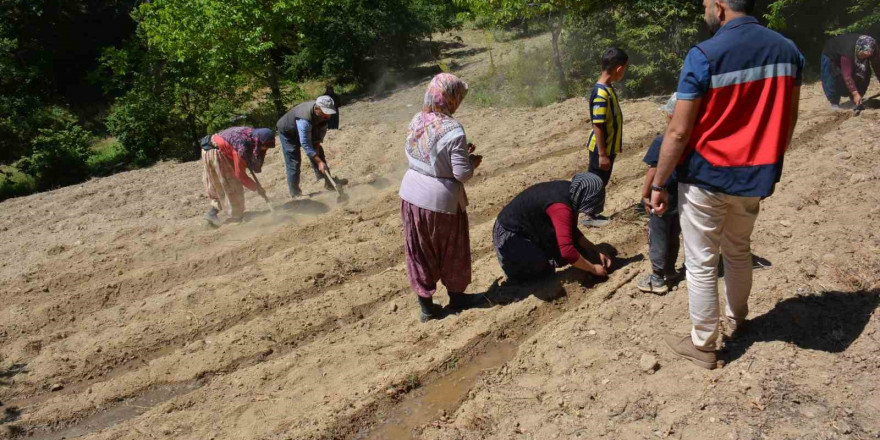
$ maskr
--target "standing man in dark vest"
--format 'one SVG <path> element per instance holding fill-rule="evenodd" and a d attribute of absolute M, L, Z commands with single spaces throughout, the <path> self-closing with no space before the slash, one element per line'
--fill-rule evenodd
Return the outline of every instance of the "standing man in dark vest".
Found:
<path fill-rule="evenodd" d="M 653 179 L 651 204 L 655 214 L 662 215 L 667 209 L 669 191 L 679 191 L 679 213 L 685 248 L 690 317 L 693 326 L 689 336 L 667 336 L 666 343 L 675 354 L 707 369 L 717 368 L 716 345 L 721 318 L 717 288 L 717 265 L 723 254 L 727 306 L 724 314 L 726 327 L 733 333 L 742 327 L 748 312 L 748 300 L 752 285 L 752 266 L 750 239 L 761 200 L 771 195 L 781 176 L 784 154 L 791 140 L 797 119 L 804 58 L 793 42 L 759 24 L 758 20 L 749 15 L 756 0 L 704 0 L 705 19 L 715 36 L 691 49 L 685 60 L 677 92 L 678 100 L 663 142 L 656 174 Z M 666 183 L 677 164 L 678 188 L 665 188 Z"/>
<path fill-rule="evenodd" d="M 336 112 L 335 104 L 329 96 L 320 96 L 314 101 L 304 102 L 294 107 L 278 120 L 277 126 L 286 168 L 288 188 L 291 197 L 299 197 L 302 193 L 300 186 L 301 155 L 300 148 L 304 150 L 314 171 L 317 180 L 325 179 L 325 188 L 332 191 L 333 187 L 326 174 L 328 168 L 322 145 L 323 140 L 328 130 L 328 121 Z"/>

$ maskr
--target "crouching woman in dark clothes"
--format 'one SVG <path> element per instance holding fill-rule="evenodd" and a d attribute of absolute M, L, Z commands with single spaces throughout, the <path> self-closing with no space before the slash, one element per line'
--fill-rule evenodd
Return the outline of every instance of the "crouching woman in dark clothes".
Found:
<path fill-rule="evenodd" d="M 510 280 L 520 282 L 545 277 L 554 274 L 556 269 L 570 264 L 581 270 L 604 278 L 612 263 L 611 258 L 604 254 L 579 231 L 577 218 L 580 213 L 590 215 L 602 212 L 606 193 L 601 178 L 591 173 L 582 173 L 574 176 L 572 181 L 553 181 L 536 184 L 522 192 L 503 208 L 496 221 L 493 233 L 493 240 L 497 256 L 502 269 Z M 587 252 L 594 252 L 599 255 L 600 264 L 593 264 L 582 256 Z"/>

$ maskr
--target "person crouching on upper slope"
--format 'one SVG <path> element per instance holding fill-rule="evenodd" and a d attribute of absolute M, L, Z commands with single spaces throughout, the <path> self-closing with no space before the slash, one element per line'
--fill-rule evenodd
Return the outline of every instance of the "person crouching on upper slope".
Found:
<path fill-rule="evenodd" d="M 880 52 L 877 41 L 872 37 L 855 33 L 849 33 L 830 38 L 824 47 L 821 59 L 821 74 L 823 90 L 833 109 L 838 111 L 841 97 L 849 96 L 856 107 L 860 107 L 871 80 L 871 71 L 873 66 L 874 74 L 880 81 Z"/>

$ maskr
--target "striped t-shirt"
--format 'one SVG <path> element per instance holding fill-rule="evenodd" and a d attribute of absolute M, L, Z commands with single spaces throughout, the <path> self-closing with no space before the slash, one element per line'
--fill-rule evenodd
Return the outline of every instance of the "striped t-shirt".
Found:
<path fill-rule="evenodd" d="M 622 151 L 622 136 L 623 118 L 617 95 L 613 87 L 601 84 L 596 84 L 593 89 L 589 100 L 591 121 L 593 125 L 604 125 L 605 129 L 606 151 L 609 156 L 614 156 Z M 595 131 L 593 130 L 590 134 L 587 146 L 590 152 L 595 151 L 596 145 Z"/>

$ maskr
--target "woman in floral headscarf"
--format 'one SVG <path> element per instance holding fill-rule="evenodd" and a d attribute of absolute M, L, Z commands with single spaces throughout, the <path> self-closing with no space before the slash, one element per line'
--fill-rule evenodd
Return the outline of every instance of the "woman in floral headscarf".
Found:
<path fill-rule="evenodd" d="M 462 294 L 471 281 L 471 259 L 468 218 L 466 212 L 467 198 L 463 184 L 470 179 L 481 162 L 481 158 L 472 154 L 475 147 L 468 143 L 463 127 L 452 116 L 469 90 L 467 84 L 452 74 L 442 73 L 433 78 L 427 89 L 422 109 L 413 119 L 409 127 L 405 144 L 405 152 L 410 166 L 402 181 L 399 194 L 401 198 L 401 213 L 405 238 L 406 265 L 410 283 L 418 296 L 422 323 L 441 316 L 441 308 L 432 301 L 438 281 L 442 281 L 450 294 L 449 309 L 461 310 L 474 304 L 474 296 Z"/>
<path fill-rule="evenodd" d="M 273 130 L 266 128 L 232 127 L 202 139 L 203 182 L 212 207 L 204 217 L 210 226 L 219 227 L 222 223 L 217 216 L 222 208 L 224 199 L 228 199 L 230 222 L 241 221 L 245 208 L 243 187 L 256 192 L 265 197 L 265 190 L 247 175 L 247 169 L 258 174 L 261 170 L 267 150 L 275 146 L 275 135 Z"/>
<path fill-rule="evenodd" d="M 876 76 L 880 81 L 880 53 L 876 39 L 869 36 L 853 33 L 848 33 L 831 38 L 826 44 L 821 59 L 822 84 L 826 96 L 832 105 L 832 109 L 838 110 L 841 97 L 849 96 L 856 107 L 862 105 L 863 97 L 867 90 L 870 80 L 872 67 Z"/>

